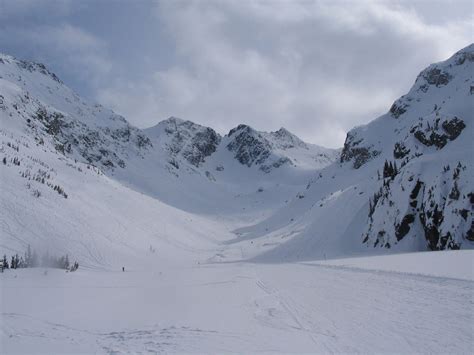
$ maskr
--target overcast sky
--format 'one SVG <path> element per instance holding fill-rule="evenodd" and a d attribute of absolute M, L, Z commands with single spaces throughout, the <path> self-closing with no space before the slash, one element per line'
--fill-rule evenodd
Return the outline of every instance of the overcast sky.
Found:
<path fill-rule="evenodd" d="M 473 41 L 473 1 L 276 1 L 225 0 L 175 1 L 96 1 L 0 0 L 0 51 L 20 58 L 43 62 L 75 91 L 88 98 L 112 108 L 138 127 L 149 127 L 172 115 L 210 126 L 223 133 L 240 123 L 246 123 L 260 130 L 276 130 L 283 126 L 307 141 L 330 147 L 342 146 L 346 132 L 356 125 L 366 123 L 387 111 L 393 101 L 409 90 L 419 72 L 430 63 L 443 60 Z"/>

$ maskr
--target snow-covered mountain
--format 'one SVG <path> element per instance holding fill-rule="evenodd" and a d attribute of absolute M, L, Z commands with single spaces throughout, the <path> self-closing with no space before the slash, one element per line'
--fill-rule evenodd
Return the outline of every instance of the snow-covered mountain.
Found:
<path fill-rule="evenodd" d="M 124 162 L 131 155 L 143 155 L 144 151 L 151 147 L 149 140 L 141 131 L 131 125 L 121 116 L 97 104 L 92 104 L 81 98 L 70 89 L 42 64 L 22 61 L 6 55 L 0 55 L 0 67 L 1 103 L 2 117 L 9 116 L 10 120 L 17 119 L 16 126 L 22 126 L 23 130 L 40 142 L 46 140 L 54 142 L 55 146 L 58 151 L 71 157 L 81 159 L 105 169 L 117 167 L 124 167 Z M 6 125 L 5 117 L 2 121 L 2 126 Z"/>
<path fill-rule="evenodd" d="M 380 177 L 378 189 L 369 205 L 369 223 L 365 230 L 364 244 L 387 247 L 401 243 L 418 244 L 418 248 L 427 247 L 432 250 L 472 247 L 474 240 L 474 228 L 472 214 L 474 203 L 473 166 L 474 110 L 474 45 L 470 45 L 444 62 L 431 65 L 420 73 L 410 91 L 395 102 L 387 113 L 364 127 L 354 128 L 348 135 L 340 160 L 359 169 L 373 157 L 377 157 Z M 387 165 L 382 166 L 382 160 L 387 161 Z"/>
<path fill-rule="evenodd" d="M 305 143 L 284 129 L 274 133 L 257 132 L 249 127 L 243 133 L 240 127 L 224 138 L 210 128 L 175 118 L 170 118 L 149 129 L 141 130 L 129 124 L 126 119 L 110 110 L 80 97 L 42 64 L 22 61 L 7 55 L 0 55 L 0 68 L 1 165 L 2 209 L 7 212 L 1 215 L 3 227 L 1 245 L 5 250 L 22 251 L 28 243 L 38 248 L 47 240 L 62 252 L 67 250 L 86 259 L 86 263 L 109 263 L 107 255 L 92 258 L 90 245 L 104 245 L 93 252 L 100 254 L 106 245 L 115 244 L 144 225 L 143 217 L 124 210 L 111 215 L 112 206 L 127 205 L 144 198 L 143 206 L 135 210 L 148 209 L 144 216 L 175 216 L 166 218 L 175 223 L 178 229 L 183 227 L 182 219 L 191 211 L 197 229 L 200 214 L 235 221 L 226 228 L 227 234 L 234 227 L 264 218 L 294 196 L 318 169 L 338 159 L 339 151 L 328 149 Z M 245 154 L 255 154 L 263 147 L 259 161 L 244 161 Z M 113 220 L 122 220 L 127 226 L 123 231 L 117 232 Z M 156 237 L 156 228 L 149 227 L 143 238 Z M 207 230 L 215 222 L 207 220 L 199 230 Z M 244 145 L 245 135 L 252 136 L 253 144 Z M 150 205 L 145 202 L 147 194 L 156 202 Z M 61 223 L 48 217 L 52 214 L 61 217 Z M 19 217 L 28 224 L 18 223 Z"/>
<path fill-rule="evenodd" d="M 127 159 L 137 156 L 142 157 L 156 145 L 156 149 L 166 151 L 169 163 L 179 169 L 179 160 L 198 168 L 211 155 L 217 150 L 222 137 L 211 128 L 201 126 L 192 122 L 172 117 L 144 131 L 130 125 L 123 117 L 100 105 L 91 103 L 81 98 L 64 84 L 56 75 L 52 73 L 42 64 L 18 60 L 8 55 L 0 55 L 0 77 L 2 81 L 3 100 L 2 109 L 10 116 L 12 108 L 19 115 L 25 119 L 31 132 L 39 136 L 44 133 L 54 140 L 59 151 L 69 156 L 81 158 L 104 169 L 125 168 Z M 305 150 L 317 164 L 307 167 L 314 169 L 328 164 L 336 159 L 337 151 L 305 143 L 284 129 L 274 133 L 257 132 L 246 126 L 246 131 L 224 143 L 230 151 L 237 150 L 234 157 L 246 166 L 258 165 L 261 170 L 266 172 L 287 162 L 299 167 L 298 159 L 290 157 L 300 150 Z M 230 132 L 229 136 L 240 130 L 244 126 L 240 126 Z M 255 154 L 262 154 L 254 164 Z"/>
<path fill-rule="evenodd" d="M 8 251 L 23 250 L 26 244 L 39 245 L 47 241 L 61 251 L 70 251 L 90 265 L 111 264 L 120 257 L 133 258 L 134 250 L 152 241 L 193 248 L 193 238 L 212 238 L 215 233 L 228 236 L 213 260 L 250 258 L 268 261 L 297 260 L 361 254 L 474 247 L 473 224 L 473 86 L 474 45 L 470 45 L 444 62 L 432 65 L 421 73 L 409 93 L 395 102 L 387 114 L 349 132 L 342 152 L 306 143 L 283 128 L 275 132 L 261 132 L 242 124 L 222 136 L 211 128 L 173 117 L 144 130 L 131 126 L 126 119 L 110 110 L 81 98 L 43 65 L 0 55 L 1 181 L 1 208 L 8 213 L 1 215 L 2 235 L 1 246 Z M 178 236 L 173 242 L 162 228 L 163 223 Z M 61 222 L 49 217 L 60 216 Z"/>
<path fill-rule="evenodd" d="M 263 172 L 268 173 L 284 165 L 292 167 L 313 170 L 326 166 L 338 159 L 338 151 L 324 148 L 304 142 L 284 128 L 271 133 L 255 131 L 252 127 L 243 124 L 233 129 L 224 137 L 215 132 L 212 128 L 206 127 L 174 117 L 171 117 L 144 131 L 152 142 L 168 153 L 169 157 L 169 163 L 178 169 L 180 162 L 199 168 L 203 163 L 213 161 L 216 165 L 216 170 L 221 171 L 225 169 L 225 161 L 218 162 L 215 156 L 223 155 L 215 152 L 223 151 L 232 153 L 225 160 L 236 159 L 241 165 L 249 168 L 254 167 Z"/>
<path fill-rule="evenodd" d="M 264 222 L 238 230 L 242 240 L 250 239 L 263 245 L 279 244 L 261 255 L 249 252 L 260 260 L 282 260 L 307 259 L 356 254 L 467 248 L 474 248 L 474 226 L 473 221 L 474 199 L 473 117 L 474 113 L 474 45 L 470 45 L 443 62 L 431 65 L 421 72 L 410 91 L 395 102 L 387 113 L 366 125 L 355 128 L 349 132 L 339 162 L 321 170 L 299 196 Z M 281 237 L 294 236 L 282 242 Z"/>

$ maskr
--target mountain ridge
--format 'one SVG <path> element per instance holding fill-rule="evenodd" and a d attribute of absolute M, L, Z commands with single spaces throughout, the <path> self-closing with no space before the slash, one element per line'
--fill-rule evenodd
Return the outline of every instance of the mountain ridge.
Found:
<path fill-rule="evenodd" d="M 78 243 L 116 243 L 110 234 L 124 235 L 111 227 L 96 227 L 101 231 L 96 239 L 76 240 L 85 234 L 75 221 L 74 207 L 82 209 L 86 199 L 96 199 L 91 190 L 98 189 L 108 197 L 114 190 L 134 200 L 135 206 L 140 206 L 140 196 L 147 200 L 147 208 L 176 219 L 176 225 L 170 228 L 178 230 L 181 218 L 197 218 L 204 231 L 207 222 L 226 233 L 232 232 L 214 261 L 246 259 L 262 262 L 274 262 L 411 251 L 474 248 L 472 210 L 474 206 L 472 180 L 474 165 L 472 161 L 472 122 L 474 45 L 470 45 L 443 62 L 433 64 L 421 72 L 410 91 L 395 102 L 384 115 L 349 132 L 342 150 L 329 149 L 306 143 L 284 128 L 271 132 L 260 132 L 243 123 L 222 136 L 211 128 L 172 116 L 147 129 L 138 129 L 113 111 L 83 99 L 66 86 L 43 65 L 19 61 L 10 56 L 0 55 L 0 105 L 3 163 L 1 188 L 9 192 L 2 199 L 2 206 L 14 206 L 17 195 L 33 203 L 24 207 L 24 218 L 38 221 L 36 215 L 46 216 L 41 204 L 60 201 L 61 214 L 75 230 L 67 241 L 55 240 L 64 252 Z M 42 238 L 19 225 L 15 227 L 26 237 L 8 237 L 8 248 L 19 251 L 25 240 L 37 245 Z M 49 221 L 46 233 L 56 234 L 66 228 Z M 15 216 L 7 215 L 2 222 L 5 227 L 15 225 Z M 139 230 L 151 241 L 154 231 L 144 231 L 137 226 L 133 233 Z M 84 249 L 80 254 L 92 264 L 101 258 L 92 259 Z M 129 221 L 126 211 L 120 211 L 120 220 Z M 122 256 L 128 253 L 121 247 L 113 246 Z M 108 209 L 97 201 L 102 212 Z M 95 219 L 89 210 L 84 216 Z M 187 224 L 186 235 L 193 229 Z"/>

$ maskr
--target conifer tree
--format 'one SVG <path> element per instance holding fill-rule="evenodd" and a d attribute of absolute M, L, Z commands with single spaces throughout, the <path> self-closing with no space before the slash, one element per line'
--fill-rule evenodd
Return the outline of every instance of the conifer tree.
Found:
<path fill-rule="evenodd" d="M 9 267 L 9 266 L 6 255 L 4 255 L 3 260 L 3 268 L 8 269 Z"/>

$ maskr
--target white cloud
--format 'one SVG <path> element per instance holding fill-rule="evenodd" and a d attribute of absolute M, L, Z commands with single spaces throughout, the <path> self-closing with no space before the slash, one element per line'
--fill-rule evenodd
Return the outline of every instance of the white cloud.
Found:
<path fill-rule="evenodd" d="M 259 129 L 275 129 L 285 126 L 307 140 L 330 146 L 342 146 L 345 132 L 357 124 L 367 122 L 388 109 L 392 101 L 407 90 L 420 70 L 429 63 L 445 58 L 471 41 L 470 26 L 467 22 L 446 23 L 442 25 L 428 24 L 412 9 L 392 2 L 260 1 L 195 2 L 162 2 L 157 7 L 157 18 L 175 43 L 177 59 L 173 67 L 158 71 L 130 91 L 119 83 L 101 91 L 99 98 L 129 116 L 132 121 L 141 126 L 151 125 L 168 116 L 175 115 L 212 126 L 223 132 L 242 122 L 250 124 Z"/>
<path fill-rule="evenodd" d="M 45 0 L 41 1 L 29 0 L 0 0 L 0 51 L 9 50 L 8 54 L 17 55 L 21 58 L 43 62 L 55 70 L 65 74 L 69 78 L 79 78 L 75 82 L 86 81 L 93 83 L 101 80 L 111 71 L 112 63 L 107 57 L 107 44 L 96 35 L 76 25 L 71 25 L 71 19 L 89 4 L 70 0 Z"/>
<path fill-rule="evenodd" d="M 398 0 L 394 1 L 353 1 L 347 0 L 325 1 L 254 1 L 228 0 L 139 2 L 126 8 L 109 6 L 91 1 L 0 1 L 0 35 L 0 48 L 20 48 L 19 52 L 27 54 L 26 59 L 40 60 L 71 77 L 100 102 L 122 113 L 134 124 L 141 127 L 150 126 L 171 115 L 178 116 L 211 126 L 224 133 L 241 122 L 262 130 L 275 130 L 284 126 L 308 141 L 329 146 L 341 146 L 346 132 L 354 126 L 366 122 L 387 111 L 393 101 L 409 89 L 419 71 L 432 62 L 444 59 L 472 41 L 472 4 L 457 2 L 447 7 L 436 2 Z M 107 27 L 97 26 L 102 14 L 109 19 Z M 123 49 L 123 36 L 129 34 L 134 36 Z M 125 19 L 131 31 L 122 31 Z M 145 18 L 150 11 L 155 13 L 155 18 Z"/>

